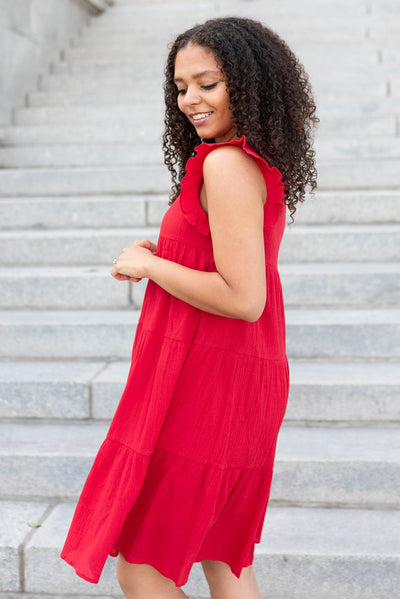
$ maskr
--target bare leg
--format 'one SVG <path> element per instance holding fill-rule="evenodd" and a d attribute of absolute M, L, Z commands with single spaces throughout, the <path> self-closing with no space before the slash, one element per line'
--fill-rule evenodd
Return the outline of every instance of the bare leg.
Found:
<path fill-rule="evenodd" d="M 188 599 L 187 595 L 179 588 L 177 588 L 174 581 L 164 576 L 153 567 L 147 564 L 132 564 L 127 562 L 120 553 L 117 560 L 117 575 L 121 588 L 127 599 Z"/>
<path fill-rule="evenodd" d="M 238 579 L 232 572 L 229 565 L 222 561 L 204 560 L 202 565 L 211 593 L 211 599 L 262 599 L 254 574 L 253 569 L 251 565 L 242 569 L 241 575 Z"/>

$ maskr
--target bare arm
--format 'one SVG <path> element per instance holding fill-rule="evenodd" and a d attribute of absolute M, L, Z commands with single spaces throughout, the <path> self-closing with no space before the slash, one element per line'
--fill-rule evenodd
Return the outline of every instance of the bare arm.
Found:
<path fill-rule="evenodd" d="M 118 260 L 118 273 L 139 278 L 144 276 L 150 278 L 172 295 L 202 310 L 222 316 L 252 321 L 258 320 L 264 308 L 266 299 L 266 287 L 263 230 L 263 207 L 266 194 L 264 178 L 256 163 L 240 149 L 229 145 L 215 150 L 208 155 L 204 163 L 203 173 L 214 256 L 217 272 L 204 272 L 195 270 L 156 256 L 150 250 L 143 247 L 133 246 L 124 251 Z M 124 252 L 129 255 L 123 260 Z M 136 269 L 132 266 L 135 261 L 137 265 Z"/>

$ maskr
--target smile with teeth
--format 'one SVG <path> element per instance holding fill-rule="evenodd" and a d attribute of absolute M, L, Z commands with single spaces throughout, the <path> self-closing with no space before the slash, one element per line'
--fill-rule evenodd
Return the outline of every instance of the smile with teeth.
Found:
<path fill-rule="evenodd" d="M 204 119 L 208 117 L 212 114 L 211 110 L 210 112 L 204 113 L 198 113 L 194 115 L 192 115 L 192 119 L 195 121 L 198 121 Z"/>

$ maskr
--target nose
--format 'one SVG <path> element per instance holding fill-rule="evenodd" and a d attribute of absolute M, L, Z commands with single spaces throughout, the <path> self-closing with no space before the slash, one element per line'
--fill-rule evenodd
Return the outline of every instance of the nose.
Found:
<path fill-rule="evenodd" d="M 185 106 L 195 105 L 201 102 L 201 97 L 198 91 L 194 87 L 190 86 L 189 85 L 186 91 L 186 92 L 182 98 L 182 100 Z"/>

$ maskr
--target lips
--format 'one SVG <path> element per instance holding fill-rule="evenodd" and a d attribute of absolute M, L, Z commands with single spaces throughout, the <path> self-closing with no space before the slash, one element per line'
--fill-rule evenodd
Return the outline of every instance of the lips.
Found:
<path fill-rule="evenodd" d="M 198 113 L 190 115 L 194 125 L 197 126 L 202 124 L 208 120 L 212 113 L 212 111 L 208 112 L 206 112 Z"/>

